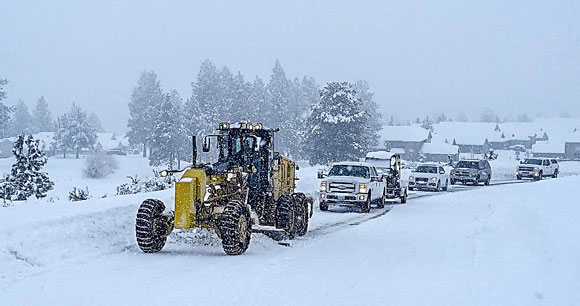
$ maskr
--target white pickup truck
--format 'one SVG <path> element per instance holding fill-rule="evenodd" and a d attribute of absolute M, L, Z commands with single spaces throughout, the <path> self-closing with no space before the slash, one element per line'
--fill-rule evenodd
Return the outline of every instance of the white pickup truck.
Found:
<path fill-rule="evenodd" d="M 531 178 L 535 180 L 540 180 L 544 177 L 551 177 L 556 178 L 559 173 L 559 164 L 556 159 L 544 158 L 530 158 L 520 162 L 516 169 L 516 177 L 519 181 L 523 178 Z"/>
<path fill-rule="evenodd" d="M 384 206 L 386 186 L 384 178 L 379 175 L 375 167 L 370 164 L 361 162 L 342 162 L 333 164 L 328 174 L 318 172 L 318 178 L 321 179 L 319 205 L 321 211 L 327 211 L 330 205 L 353 207 L 360 207 L 362 212 L 369 213 L 371 208 L 371 204 L 375 203 L 380 207 Z"/>

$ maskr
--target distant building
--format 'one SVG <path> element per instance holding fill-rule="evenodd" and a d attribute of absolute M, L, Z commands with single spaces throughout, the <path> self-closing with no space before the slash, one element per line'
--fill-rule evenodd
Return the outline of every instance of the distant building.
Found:
<path fill-rule="evenodd" d="M 560 158 L 565 158 L 566 156 L 565 148 L 565 144 L 561 142 L 557 141 L 537 141 L 532 147 L 531 151 L 534 157 Z"/>
<path fill-rule="evenodd" d="M 565 153 L 565 157 L 568 159 L 580 160 L 580 142 L 566 142 L 564 151 Z"/>
<path fill-rule="evenodd" d="M 421 156 L 423 161 L 430 162 L 446 162 L 450 159 L 453 161 L 459 161 L 459 146 L 445 143 L 424 143 L 421 148 Z"/>
<path fill-rule="evenodd" d="M 424 143 L 430 143 L 432 138 L 431 132 L 417 125 L 412 126 L 384 126 L 382 130 L 379 133 L 380 138 L 378 150 L 384 150 L 395 153 L 400 153 L 402 158 L 408 160 L 419 160 L 421 148 Z"/>

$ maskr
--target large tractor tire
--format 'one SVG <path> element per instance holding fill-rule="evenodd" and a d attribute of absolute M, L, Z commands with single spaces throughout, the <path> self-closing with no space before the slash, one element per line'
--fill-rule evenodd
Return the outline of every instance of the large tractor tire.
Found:
<path fill-rule="evenodd" d="M 165 206 L 162 201 L 154 199 L 145 199 L 139 207 L 137 214 L 135 227 L 137 244 L 142 251 L 146 253 L 154 253 L 162 250 L 166 242 L 167 236 L 172 231 L 172 223 L 168 216 L 164 215 Z"/>
<path fill-rule="evenodd" d="M 222 246 L 225 253 L 229 255 L 239 255 L 244 253 L 249 247 L 251 236 L 251 223 L 250 214 L 247 208 L 242 205 L 239 201 L 233 200 L 228 203 L 220 217 L 219 224 L 219 229 L 222 242 Z"/>
<path fill-rule="evenodd" d="M 277 202 L 276 215 L 276 220 L 277 228 L 284 230 L 288 236 L 289 239 L 294 239 L 295 233 L 296 233 L 295 226 L 296 214 L 295 207 L 296 207 L 294 199 L 292 196 L 284 195 L 279 198 Z"/>
<path fill-rule="evenodd" d="M 309 220 L 309 211 L 308 202 L 305 195 L 302 193 L 296 193 L 293 195 L 295 206 L 295 236 L 303 236 L 307 233 Z"/>

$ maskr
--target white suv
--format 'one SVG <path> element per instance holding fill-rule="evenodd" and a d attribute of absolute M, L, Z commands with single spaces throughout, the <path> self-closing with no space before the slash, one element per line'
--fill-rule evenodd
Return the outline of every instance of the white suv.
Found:
<path fill-rule="evenodd" d="M 415 168 L 411 173 L 409 177 L 409 182 L 408 186 L 410 191 L 415 189 L 419 190 L 442 191 L 446 191 L 448 188 L 450 179 L 449 174 L 443 167 L 435 164 L 422 164 Z"/>
<path fill-rule="evenodd" d="M 540 180 L 544 177 L 552 177 L 557 178 L 559 171 L 559 165 L 556 159 L 540 158 L 530 158 L 520 162 L 516 169 L 516 177 L 519 181 L 523 178 L 531 178 L 535 180 Z"/>

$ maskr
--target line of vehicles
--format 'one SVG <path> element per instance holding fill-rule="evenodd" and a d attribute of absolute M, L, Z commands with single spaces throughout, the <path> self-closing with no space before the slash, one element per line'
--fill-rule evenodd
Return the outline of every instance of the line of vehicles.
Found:
<path fill-rule="evenodd" d="M 172 210 L 167 210 L 165 203 L 158 199 L 145 199 L 137 210 L 135 229 L 136 243 L 144 253 L 155 253 L 163 249 L 170 234 L 175 230 L 186 230 L 200 228 L 213 230 L 221 240 L 224 252 L 229 255 L 238 255 L 246 252 L 251 240 L 251 233 L 262 233 L 277 240 L 288 239 L 306 235 L 313 212 L 314 197 L 296 191 L 296 172 L 298 168 L 296 163 L 276 152 L 274 138 L 279 129 L 267 129 L 260 123 L 240 122 L 235 124 L 225 122 L 218 124 L 217 133 L 203 137 L 202 152 L 210 152 L 214 147 L 217 160 L 212 163 L 198 163 L 196 136 L 192 137 L 192 164 L 181 170 L 162 170 L 160 176 L 182 175 L 175 185 L 175 196 Z M 393 154 L 384 164 L 376 165 L 366 162 L 345 162 L 333 164 L 328 173 L 319 172 L 320 184 L 319 200 L 320 210 L 325 211 L 334 205 L 358 207 L 365 213 L 370 212 L 371 206 L 384 207 L 386 203 L 396 201 L 406 203 L 409 190 L 422 190 L 445 191 L 449 186 L 457 183 L 489 185 L 493 173 L 487 160 L 462 160 L 452 167 L 434 164 L 421 164 L 404 181 L 401 155 Z M 557 161 L 528 159 L 517 168 L 516 178 L 552 176 L 556 177 L 559 171 Z"/>

